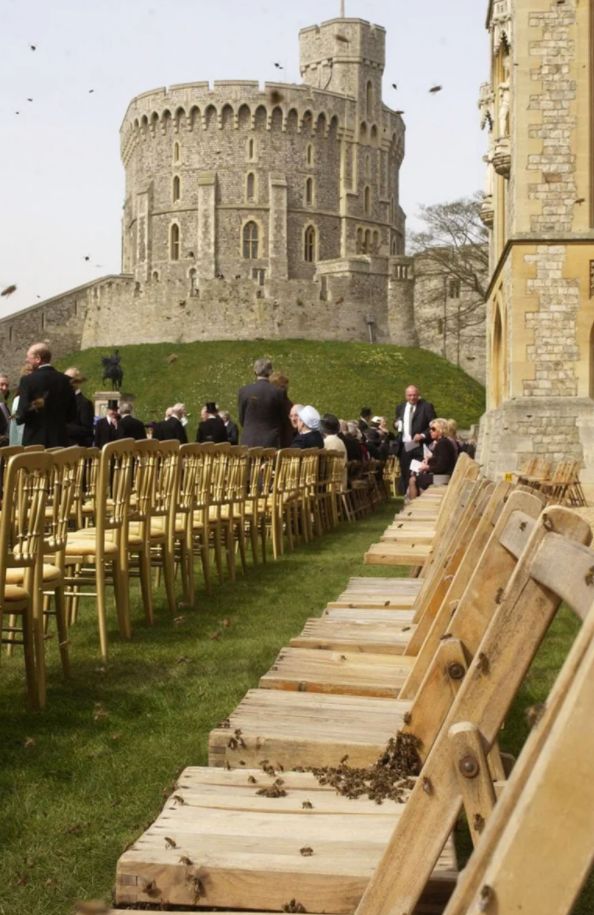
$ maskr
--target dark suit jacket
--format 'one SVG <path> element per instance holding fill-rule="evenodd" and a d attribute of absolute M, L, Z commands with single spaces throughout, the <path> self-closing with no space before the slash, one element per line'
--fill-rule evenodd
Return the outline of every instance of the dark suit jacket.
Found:
<path fill-rule="evenodd" d="M 22 377 L 19 382 L 20 395 L 16 418 L 17 424 L 24 424 L 23 445 L 40 444 L 46 447 L 68 446 L 67 423 L 75 421 L 76 417 L 75 395 L 69 378 L 49 365 L 43 365 L 30 374 Z M 35 400 L 40 402 L 34 407 Z"/>
<path fill-rule="evenodd" d="M 76 416 L 75 420 L 67 423 L 68 441 L 68 445 L 77 445 L 88 447 L 93 444 L 94 431 L 93 427 L 94 423 L 94 407 L 92 402 L 81 393 L 75 393 Z"/>
<path fill-rule="evenodd" d="M 431 438 L 429 428 L 431 421 L 436 418 L 436 413 L 432 404 L 421 399 L 416 404 L 411 425 L 411 434 L 413 437 L 417 434 L 425 435 L 424 442 L 419 443 L 419 450 L 423 444 L 429 445 Z M 407 403 L 406 401 L 399 404 L 396 408 L 396 421 L 403 421 L 405 408 Z M 396 432 L 396 443 L 399 453 L 403 452 L 402 441 L 402 433 Z M 413 450 L 406 453 L 412 458 L 417 456 Z"/>
<path fill-rule="evenodd" d="M 239 441 L 239 434 L 237 425 L 233 421 L 229 420 L 230 421 L 226 424 L 227 438 L 228 442 L 233 445 L 237 445 Z"/>
<path fill-rule="evenodd" d="M 120 423 L 119 421 L 118 426 L 116 429 L 105 417 L 98 420 L 95 429 L 95 446 L 101 448 L 108 443 L 125 437 L 122 432 Z"/>
<path fill-rule="evenodd" d="M 197 431 L 196 441 L 202 443 L 208 442 L 219 443 L 224 443 L 228 442 L 228 432 L 222 418 L 213 416 L 199 423 Z"/>
<path fill-rule="evenodd" d="M 241 388 L 238 394 L 238 415 L 239 421 L 243 428 L 241 443 L 248 446 L 273 447 L 279 448 L 281 441 L 282 431 L 286 416 L 285 392 L 262 378 Z"/>
<path fill-rule="evenodd" d="M 188 440 L 184 426 L 176 416 L 171 416 L 168 418 L 155 424 L 153 434 L 153 438 L 162 441 L 176 439 L 182 444 L 186 444 Z"/>
<path fill-rule="evenodd" d="M 145 424 L 143 422 L 127 413 L 121 418 L 120 422 L 121 438 L 131 438 L 136 440 L 147 439 Z"/>
<path fill-rule="evenodd" d="M 324 448 L 324 440 L 322 434 L 317 430 L 311 430 L 305 433 L 299 433 L 294 439 L 292 445 L 293 448 L 307 449 L 314 448 Z"/>
<path fill-rule="evenodd" d="M 9 444 L 10 418 L 10 410 L 4 401 L 0 401 L 0 446 L 4 446 Z"/>

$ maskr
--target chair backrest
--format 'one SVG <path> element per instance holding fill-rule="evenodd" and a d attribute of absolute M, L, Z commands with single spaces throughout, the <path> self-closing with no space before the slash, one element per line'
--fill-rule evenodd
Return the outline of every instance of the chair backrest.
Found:
<path fill-rule="evenodd" d="M 0 519 L 0 608 L 3 603 L 7 567 L 16 566 L 25 568 L 25 585 L 30 592 L 35 573 L 40 567 L 42 559 L 46 508 L 52 464 L 51 457 L 43 453 L 22 452 L 11 457 L 5 469 L 4 484 L 4 497 Z"/>
<path fill-rule="evenodd" d="M 594 752 L 594 612 L 592 573 L 594 554 L 566 541 L 554 556 L 551 547 L 556 541 L 552 537 L 535 558 L 532 569 L 534 578 L 554 590 L 560 587 L 566 600 L 573 593 L 574 609 L 584 621 L 515 766 L 508 784 L 493 811 L 445 911 L 445 915 L 465 915 L 480 910 L 481 903 L 497 904 L 497 911 L 550 912 L 560 915 L 569 913 L 590 868 L 594 852 L 594 783 L 591 777 L 591 762 Z M 579 584 L 577 599 L 570 580 Z"/>
<path fill-rule="evenodd" d="M 303 450 L 296 448 L 280 449 L 277 454 L 274 472 L 273 485 L 273 498 L 277 499 L 282 497 L 295 496 L 299 491 L 301 462 L 304 452 Z"/>
<path fill-rule="evenodd" d="M 179 488 L 180 444 L 178 440 L 169 440 L 161 441 L 153 440 L 157 446 L 156 457 L 156 463 L 153 492 L 153 500 L 151 509 L 152 515 L 165 517 L 169 535 L 172 537 L 175 529 L 175 517 L 177 509 Z"/>
<path fill-rule="evenodd" d="M 50 449 L 45 452 L 51 456 L 51 482 L 48 501 L 48 508 L 46 512 L 46 525 L 45 548 L 46 552 L 56 554 L 58 561 L 66 546 L 69 526 L 72 515 L 72 509 L 77 491 L 81 463 L 86 449 L 78 445 L 61 449 Z"/>
<path fill-rule="evenodd" d="M 591 541 L 590 527 L 572 511 L 558 507 L 550 507 L 537 519 L 521 557 L 503 592 L 499 594 L 488 627 L 470 664 L 463 674 L 460 687 L 399 820 L 381 861 L 357 909 L 357 915 L 387 915 L 393 911 L 412 912 L 460 812 L 462 797 L 458 775 L 459 767 L 453 762 L 449 736 L 451 728 L 462 722 L 469 723 L 480 731 L 480 742 L 487 752 L 493 746 L 501 726 L 559 604 L 564 600 L 582 617 L 591 604 L 593 582 L 594 552 L 584 546 Z M 501 538 L 510 551 L 525 532 L 529 518 L 512 516 Z"/>
<path fill-rule="evenodd" d="M 131 488 L 135 441 L 131 439 L 121 439 L 106 444 L 101 450 L 99 460 L 95 499 L 95 523 L 98 542 L 102 543 L 105 532 L 109 528 L 121 533 L 127 520 L 128 514 Z"/>
<path fill-rule="evenodd" d="M 133 449 L 133 477 L 129 515 L 129 520 L 139 521 L 141 524 L 148 523 L 154 509 L 156 490 L 156 476 L 159 459 L 159 441 L 151 439 L 136 440 Z"/>

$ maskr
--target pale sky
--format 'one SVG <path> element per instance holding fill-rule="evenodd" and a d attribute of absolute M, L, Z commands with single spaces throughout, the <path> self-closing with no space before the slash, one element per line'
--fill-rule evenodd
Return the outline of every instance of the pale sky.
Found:
<path fill-rule="evenodd" d="M 124 174 L 119 155 L 119 128 L 130 98 L 142 92 L 173 83 L 221 79 L 299 82 L 298 29 L 339 16 L 339 0 L 302 0 L 275 4 L 269 0 L 53 0 L 0 0 L 2 46 L 0 73 L 0 289 L 14 283 L 19 289 L 9 299 L 0 298 L 0 317 L 106 274 L 120 272 L 120 222 L 124 193 Z M 346 15 L 378 23 L 387 29 L 383 99 L 386 104 L 405 111 L 406 153 L 401 173 L 401 202 L 412 228 L 420 205 L 455 199 L 482 188 L 486 139 L 480 132 L 477 104 L 480 83 L 488 78 L 488 41 L 484 26 L 487 0 L 346 0 Z M 431 96 L 429 87 L 441 83 L 444 91 Z"/>

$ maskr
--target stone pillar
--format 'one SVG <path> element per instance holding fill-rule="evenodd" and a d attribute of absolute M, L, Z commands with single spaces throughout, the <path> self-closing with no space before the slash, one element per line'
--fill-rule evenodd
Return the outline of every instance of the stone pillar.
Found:
<path fill-rule="evenodd" d="M 279 279 L 288 279 L 287 229 L 287 181 L 284 175 L 271 175 L 269 181 L 269 272 L 270 278 Z"/>
<path fill-rule="evenodd" d="M 419 341 L 415 323 L 414 297 L 415 283 L 413 258 L 402 256 L 394 256 L 389 258 L 388 298 L 388 323 L 390 342 L 402 346 L 419 347 Z"/>
<path fill-rule="evenodd" d="M 214 278 L 216 271 L 216 172 L 201 172 L 198 177 L 198 228 L 196 265 L 199 278 Z"/>

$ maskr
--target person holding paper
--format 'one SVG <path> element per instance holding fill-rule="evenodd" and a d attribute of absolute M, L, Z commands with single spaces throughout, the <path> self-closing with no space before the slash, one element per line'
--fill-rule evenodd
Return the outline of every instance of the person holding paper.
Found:
<path fill-rule="evenodd" d="M 396 440 L 394 449 L 399 459 L 401 474 L 400 488 L 403 494 L 407 494 L 411 459 L 423 461 L 423 444 L 431 444 L 430 423 L 436 418 L 436 412 L 432 404 L 422 399 L 418 388 L 414 385 L 409 385 L 405 391 L 405 401 L 397 405 L 394 426 L 396 433 Z"/>
<path fill-rule="evenodd" d="M 408 499 L 414 499 L 419 495 L 419 491 L 426 489 L 435 482 L 441 484 L 447 484 L 455 466 L 458 455 L 457 448 L 448 436 L 449 430 L 449 422 L 441 418 L 436 418 L 430 422 L 429 431 L 434 445 L 428 456 L 421 461 L 413 460 L 410 467 L 411 471 L 408 486 Z"/>

